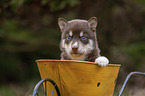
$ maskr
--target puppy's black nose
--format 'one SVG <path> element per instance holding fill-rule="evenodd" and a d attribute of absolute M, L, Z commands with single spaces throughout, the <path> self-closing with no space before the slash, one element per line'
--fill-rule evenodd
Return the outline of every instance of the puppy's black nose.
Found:
<path fill-rule="evenodd" d="M 78 49 L 78 47 L 73 47 L 72 49 L 73 53 L 77 53 Z"/>

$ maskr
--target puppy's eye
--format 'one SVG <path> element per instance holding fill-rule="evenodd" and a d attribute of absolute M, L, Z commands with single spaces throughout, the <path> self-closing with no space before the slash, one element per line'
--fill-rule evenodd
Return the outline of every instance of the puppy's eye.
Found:
<path fill-rule="evenodd" d="M 82 40 L 85 40 L 88 39 L 84 36 L 81 37 Z"/>
<path fill-rule="evenodd" d="M 70 40 L 71 38 L 71 36 L 69 36 L 65 39 Z"/>

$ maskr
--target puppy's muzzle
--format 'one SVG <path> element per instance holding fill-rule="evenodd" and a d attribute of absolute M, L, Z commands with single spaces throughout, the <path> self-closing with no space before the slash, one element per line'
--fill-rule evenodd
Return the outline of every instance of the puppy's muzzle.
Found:
<path fill-rule="evenodd" d="M 74 54 L 77 54 L 78 52 L 78 47 L 72 47 L 72 50 Z"/>

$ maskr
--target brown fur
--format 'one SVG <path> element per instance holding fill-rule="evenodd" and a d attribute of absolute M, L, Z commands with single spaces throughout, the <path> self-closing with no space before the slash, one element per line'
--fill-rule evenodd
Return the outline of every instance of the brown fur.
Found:
<path fill-rule="evenodd" d="M 66 51 L 62 46 L 62 40 L 66 38 L 65 35 L 66 34 L 67 34 L 69 30 L 71 30 L 75 33 L 72 34 L 79 34 L 80 31 L 84 31 L 85 32 L 90 36 L 87 37 L 93 41 L 93 50 L 90 50 L 88 54 L 84 54 L 86 55 L 84 59 L 84 61 L 90 61 L 94 62 L 96 58 L 100 56 L 100 48 L 99 50 L 96 36 L 96 30 L 95 30 L 96 28 L 88 26 L 89 19 L 88 21 L 84 20 L 80 20 L 78 19 L 70 21 L 67 22 L 65 19 L 60 18 L 59 21 L 58 19 L 59 24 L 62 34 L 61 38 L 60 49 L 62 53 L 61 54 L 61 59 L 64 60 L 71 60 L 71 58 L 66 52 Z M 60 25 L 60 20 L 62 23 L 65 23 Z M 91 18 L 96 20 L 96 19 L 95 17 Z M 77 39 L 76 37 L 74 40 Z M 61 21 L 62 20 L 64 21 Z"/>

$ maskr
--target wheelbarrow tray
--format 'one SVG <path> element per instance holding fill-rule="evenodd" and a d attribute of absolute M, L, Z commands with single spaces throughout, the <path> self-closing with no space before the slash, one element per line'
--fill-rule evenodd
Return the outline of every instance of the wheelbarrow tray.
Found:
<path fill-rule="evenodd" d="M 39 70 L 40 74 L 42 79 L 47 78 L 49 78 L 53 80 L 57 85 L 60 91 L 61 95 L 62 96 L 113 96 L 113 92 L 115 87 L 116 81 L 120 66 L 119 64 L 109 64 L 109 65 L 105 67 L 101 67 L 96 64 L 98 63 L 82 61 L 66 60 L 46 60 L 42 59 L 44 60 L 36 60 Z M 45 88 L 47 92 L 47 96 L 50 96 L 53 89 L 53 87 L 48 81 L 47 86 L 47 88 Z M 55 91 L 53 96 L 57 96 L 56 92 Z"/>

